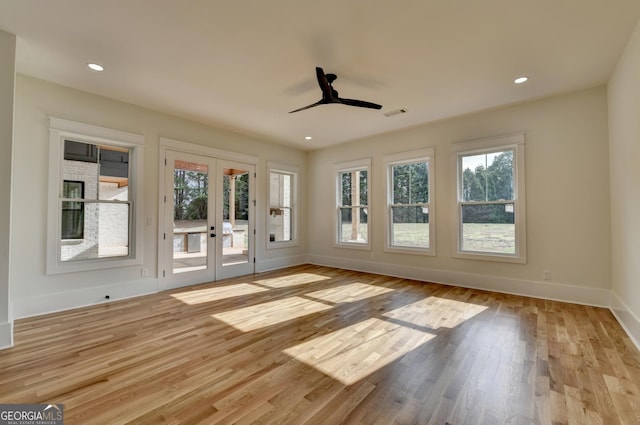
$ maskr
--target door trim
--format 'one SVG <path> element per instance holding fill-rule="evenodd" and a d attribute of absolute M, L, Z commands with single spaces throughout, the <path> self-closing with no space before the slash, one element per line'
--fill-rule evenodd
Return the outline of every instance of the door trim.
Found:
<path fill-rule="evenodd" d="M 210 157 L 215 159 L 228 160 L 242 162 L 253 165 L 257 177 L 259 168 L 258 166 L 259 158 L 255 156 L 192 143 L 164 137 L 159 137 L 159 144 L 158 167 L 158 202 L 157 207 L 158 217 L 156 221 L 157 227 L 157 265 L 158 287 L 160 291 L 167 289 L 165 281 L 163 277 L 163 272 L 168 267 L 165 256 L 163 252 L 164 244 L 164 227 L 165 223 L 164 196 L 164 187 L 165 159 L 167 150 Z M 254 198 L 258 198 L 256 193 L 258 185 L 254 178 Z M 255 253 L 255 242 L 256 238 L 254 238 L 254 255 Z M 147 223 L 150 224 L 150 219 L 147 219 Z M 255 214 L 253 226 L 255 227 Z"/>
<path fill-rule="evenodd" d="M 181 152 L 207 156 L 215 158 L 249 163 L 257 166 L 259 159 L 257 156 L 240 153 L 202 145 L 196 144 L 168 138 L 160 137 L 159 146 L 161 151 L 168 149 Z"/>

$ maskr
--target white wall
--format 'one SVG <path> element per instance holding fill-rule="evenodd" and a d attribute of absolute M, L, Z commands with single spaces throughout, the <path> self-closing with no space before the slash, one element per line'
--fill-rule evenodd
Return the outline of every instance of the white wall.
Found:
<path fill-rule="evenodd" d="M 293 165 L 301 169 L 301 181 L 305 182 L 306 153 L 204 125 L 61 86 L 19 74 L 16 81 L 15 130 L 13 184 L 14 199 L 10 209 L 13 213 L 11 252 L 11 287 L 15 318 L 102 302 L 106 293 L 113 299 L 153 292 L 158 289 L 157 270 L 158 167 L 159 137 L 164 137 L 258 157 L 256 244 L 257 270 L 296 264 L 305 261 L 306 239 L 303 226 L 299 247 L 266 250 L 267 190 L 266 162 L 272 160 Z M 151 225 L 144 228 L 143 268 L 149 269 L 151 276 L 141 279 L 141 267 L 128 267 L 91 272 L 83 272 L 46 276 L 45 271 L 45 250 L 47 206 L 48 154 L 48 128 L 50 116 L 144 135 L 144 218 L 151 218 Z M 306 197 L 303 191 L 301 197 L 302 214 L 306 214 Z"/>
<path fill-rule="evenodd" d="M 317 263 L 521 294 L 608 306 L 611 274 L 607 100 L 605 87 L 599 87 L 570 94 L 464 116 L 312 152 L 309 157 L 308 190 L 311 194 L 308 221 L 310 261 Z M 453 142 L 524 132 L 526 139 L 527 263 L 523 265 L 452 258 L 453 246 L 455 187 L 454 158 L 451 152 Z M 384 253 L 384 184 L 383 155 L 423 148 L 435 146 L 436 216 L 437 255 L 432 257 Z M 326 218 L 335 215 L 335 179 L 332 168 L 335 162 L 372 157 L 371 198 L 372 252 L 334 248 L 332 222 Z M 552 281 L 543 281 L 544 270 L 552 271 Z"/>
<path fill-rule="evenodd" d="M 0 221 L 0 348 L 11 346 L 13 342 L 12 331 L 12 307 L 10 297 L 10 259 L 11 217 L 12 144 L 13 136 L 14 100 L 15 70 L 15 57 L 16 39 L 14 35 L 0 31 L 0 183 Z"/>
<path fill-rule="evenodd" d="M 610 177 L 612 232 L 612 288 L 613 296 L 612 309 L 623 325 L 636 342 L 640 341 L 640 22 L 630 39 L 608 84 L 610 151 Z"/>

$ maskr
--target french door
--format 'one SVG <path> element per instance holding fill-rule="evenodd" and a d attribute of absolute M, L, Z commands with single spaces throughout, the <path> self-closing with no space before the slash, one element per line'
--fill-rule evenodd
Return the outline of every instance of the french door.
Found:
<path fill-rule="evenodd" d="M 255 198 L 254 193 L 255 165 L 225 160 L 217 160 L 217 198 L 219 206 L 217 210 L 217 227 L 219 236 L 216 240 L 216 278 L 218 279 L 254 273 L 255 269 L 254 241 L 255 231 L 254 224 Z"/>
<path fill-rule="evenodd" d="M 166 150 L 164 179 L 163 210 L 164 219 L 162 236 L 163 254 L 161 280 L 163 289 L 179 287 L 187 285 L 214 281 L 223 278 L 254 273 L 254 187 L 255 165 L 218 159 L 206 156 Z"/>

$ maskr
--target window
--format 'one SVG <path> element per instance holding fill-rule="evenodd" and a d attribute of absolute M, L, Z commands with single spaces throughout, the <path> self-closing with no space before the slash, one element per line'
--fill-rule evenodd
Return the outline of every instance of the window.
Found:
<path fill-rule="evenodd" d="M 519 134 L 461 144 L 457 153 L 457 223 L 457 257 L 483 259 L 526 263 L 525 209 L 524 186 L 524 134 Z"/>
<path fill-rule="evenodd" d="M 349 247 L 370 249 L 369 237 L 370 233 L 369 206 L 369 177 L 370 159 L 341 164 L 336 167 L 337 182 L 336 187 L 337 214 L 336 245 L 340 247 Z"/>
<path fill-rule="evenodd" d="M 431 255 L 435 255 L 435 251 L 433 193 L 433 148 L 386 156 L 384 157 L 387 179 L 387 209 L 386 214 L 387 228 L 386 251 Z"/>
<path fill-rule="evenodd" d="M 141 228 L 135 224 L 140 220 L 140 209 L 141 179 L 136 178 L 141 174 L 142 136 L 68 121 L 51 118 L 50 139 L 49 215 L 48 220 L 47 273 L 57 273 L 141 264 L 141 259 L 137 252 L 142 239 Z"/>
<path fill-rule="evenodd" d="M 269 164 L 269 214 L 268 221 L 269 237 L 267 247 L 272 248 L 290 246 L 295 244 L 297 239 L 296 231 L 295 210 L 297 183 L 297 173 L 294 168 L 273 164 Z"/>

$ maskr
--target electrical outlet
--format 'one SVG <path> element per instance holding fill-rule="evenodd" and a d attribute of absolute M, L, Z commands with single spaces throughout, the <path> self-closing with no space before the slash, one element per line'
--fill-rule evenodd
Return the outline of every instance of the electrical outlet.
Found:
<path fill-rule="evenodd" d="M 141 277 L 148 277 L 149 275 L 149 269 L 147 268 L 141 268 Z"/>
<path fill-rule="evenodd" d="M 551 271 L 543 271 L 543 279 L 548 281 L 552 280 L 552 275 Z"/>

